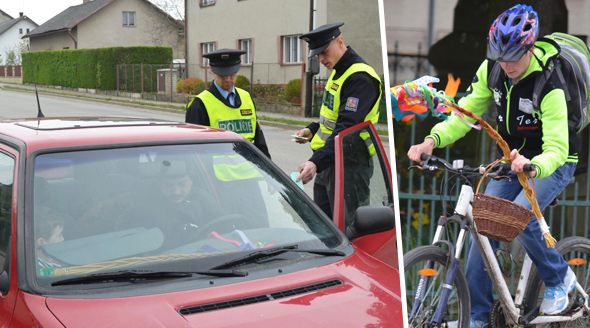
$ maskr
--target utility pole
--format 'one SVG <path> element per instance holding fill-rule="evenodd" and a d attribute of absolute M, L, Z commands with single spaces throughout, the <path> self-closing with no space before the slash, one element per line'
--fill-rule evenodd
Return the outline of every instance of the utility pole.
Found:
<path fill-rule="evenodd" d="M 313 78 L 314 74 L 312 64 L 312 59 L 308 57 L 305 82 L 305 94 L 304 117 L 312 117 L 312 99 L 313 95 L 312 91 L 313 85 Z M 310 0 L 309 21 L 309 31 L 314 30 L 314 4 L 315 0 Z"/>
<path fill-rule="evenodd" d="M 428 21 L 427 42 L 427 48 L 426 53 L 428 54 L 433 43 L 434 33 L 434 9 L 435 3 L 434 5 L 434 0 L 429 0 L 428 7 Z M 429 64 L 427 60 L 426 69 L 426 74 L 430 75 L 431 73 L 431 67 L 430 62 Z"/>

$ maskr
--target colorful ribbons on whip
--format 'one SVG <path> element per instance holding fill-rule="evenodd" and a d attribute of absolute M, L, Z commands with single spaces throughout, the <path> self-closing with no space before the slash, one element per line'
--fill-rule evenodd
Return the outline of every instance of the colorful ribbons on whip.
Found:
<path fill-rule="evenodd" d="M 391 96 L 393 117 L 397 121 L 407 122 L 416 116 L 422 119 L 428 116 L 429 112 L 434 117 L 445 119 L 450 115 L 451 109 L 448 105 L 449 102 L 454 103 L 453 99 L 457 92 L 460 83 L 460 79 L 456 79 L 449 73 L 448 82 L 445 91 L 438 91 L 432 87 L 432 83 L 437 83 L 440 79 L 430 76 L 425 76 L 413 81 L 402 84 L 391 88 Z"/>

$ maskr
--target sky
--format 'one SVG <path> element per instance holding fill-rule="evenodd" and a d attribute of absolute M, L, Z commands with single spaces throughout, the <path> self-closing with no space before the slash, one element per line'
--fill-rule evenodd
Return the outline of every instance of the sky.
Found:
<path fill-rule="evenodd" d="M 40 25 L 61 12 L 71 6 L 82 4 L 83 0 L 0 0 L 0 10 L 1 10 L 15 18 L 19 16 L 19 12 L 22 12 L 36 23 Z M 159 1 L 166 3 L 166 2 L 175 3 L 175 2 L 182 3 L 182 1 Z M 159 3 L 155 0 L 151 2 Z"/>
<path fill-rule="evenodd" d="M 0 9 L 14 18 L 18 17 L 20 11 L 22 12 L 36 23 L 40 25 L 44 23 L 51 18 L 64 10 L 70 6 L 81 4 L 83 0 L 0 0 Z"/>

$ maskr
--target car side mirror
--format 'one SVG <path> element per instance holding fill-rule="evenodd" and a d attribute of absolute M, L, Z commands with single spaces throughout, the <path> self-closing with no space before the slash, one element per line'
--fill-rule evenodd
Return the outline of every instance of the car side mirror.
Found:
<path fill-rule="evenodd" d="M 5 270 L 0 273 L 0 294 L 2 295 L 6 295 L 9 289 L 10 281 L 8 274 L 6 270 Z"/>
<path fill-rule="evenodd" d="M 366 206 L 362 207 L 359 207 L 356 211 L 353 223 L 346 228 L 346 234 L 349 239 L 352 240 L 362 236 L 368 235 L 393 229 L 395 225 L 395 215 L 393 209 L 389 206 L 370 207 Z"/>
<path fill-rule="evenodd" d="M 317 55 L 316 55 L 309 57 L 309 72 L 313 75 L 315 75 L 319 73 L 320 69 L 319 63 L 319 59 Z"/>

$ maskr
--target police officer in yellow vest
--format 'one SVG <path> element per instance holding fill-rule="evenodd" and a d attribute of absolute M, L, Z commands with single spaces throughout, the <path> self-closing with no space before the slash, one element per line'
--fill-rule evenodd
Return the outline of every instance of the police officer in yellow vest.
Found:
<path fill-rule="evenodd" d="M 247 52 L 241 50 L 221 49 L 202 56 L 209 59 L 209 64 L 214 75 L 214 79 L 209 88 L 198 95 L 188 103 L 185 120 L 186 122 L 230 130 L 239 134 L 250 141 L 259 149 L 270 158 L 268 148 L 262 130 L 257 122 L 255 105 L 249 92 L 234 86 L 241 63 L 240 56 Z"/>
<path fill-rule="evenodd" d="M 319 122 L 310 124 L 305 128 L 297 131 L 296 135 L 305 139 L 298 138 L 296 142 L 303 143 L 310 141 L 313 154 L 309 160 L 301 164 L 299 168 L 300 173 L 297 179 L 307 184 L 315 176 L 314 189 L 314 200 L 318 205 L 328 216 L 332 216 L 334 198 L 334 137 L 343 130 L 364 121 L 377 122 L 379 117 L 379 102 L 382 91 L 380 78 L 373 68 L 367 64 L 351 47 L 347 46 L 339 28 L 344 23 L 334 23 L 321 26 L 301 36 L 309 45 L 310 50 L 309 57 L 317 55 L 320 63 L 332 71 L 325 88 L 322 103 Z M 372 166 L 350 172 L 348 184 L 355 184 L 349 194 L 347 207 L 355 208 L 368 202 L 369 192 L 369 180 L 372 174 Z M 374 150 L 374 146 L 367 145 L 363 155 L 367 158 L 366 163 L 372 160 L 370 148 Z M 362 135 L 357 140 L 362 143 L 364 139 Z M 345 203 L 347 198 L 345 194 Z"/>

